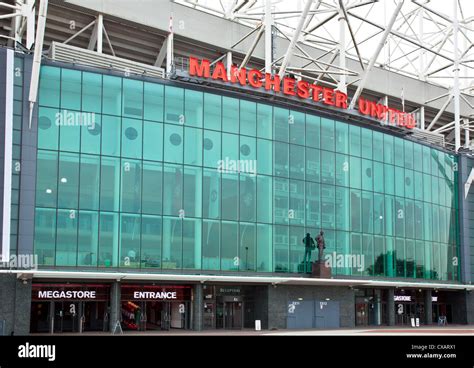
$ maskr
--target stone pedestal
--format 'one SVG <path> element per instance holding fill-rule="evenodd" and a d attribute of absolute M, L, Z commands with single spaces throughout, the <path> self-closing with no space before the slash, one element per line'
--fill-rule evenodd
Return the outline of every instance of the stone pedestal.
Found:
<path fill-rule="evenodd" d="M 323 261 L 317 261 L 312 264 L 312 277 L 323 278 L 331 278 L 331 268 L 326 266 L 325 262 Z"/>

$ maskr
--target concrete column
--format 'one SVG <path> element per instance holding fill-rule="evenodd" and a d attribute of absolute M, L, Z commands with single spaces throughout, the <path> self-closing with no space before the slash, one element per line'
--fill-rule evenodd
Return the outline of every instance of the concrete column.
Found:
<path fill-rule="evenodd" d="M 121 318 L 121 286 L 120 282 L 115 282 L 111 285 L 110 298 L 110 306 L 109 323 L 110 331 L 113 331 L 116 324 Z"/>
<path fill-rule="evenodd" d="M 381 290 L 377 289 L 376 291 L 375 289 L 375 325 L 380 326 L 382 323 L 382 311 L 381 294 Z"/>
<path fill-rule="evenodd" d="M 395 324 L 395 304 L 394 297 L 395 291 L 392 287 L 392 289 L 388 289 L 387 311 L 387 321 L 389 326 L 394 326 Z"/>
<path fill-rule="evenodd" d="M 0 320 L 5 320 L 5 335 L 28 335 L 30 331 L 31 299 L 31 280 L 23 282 L 22 280 L 17 279 L 15 274 L 10 275 L 0 275 Z"/>
<path fill-rule="evenodd" d="M 202 284 L 195 284 L 193 290 L 193 294 L 192 307 L 193 311 L 192 316 L 193 316 L 192 325 L 193 330 L 197 331 L 201 331 L 203 328 L 203 291 Z"/>
<path fill-rule="evenodd" d="M 432 323 L 432 291 L 430 290 L 425 290 L 424 293 L 424 298 L 425 324 L 427 325 L 431 325 Z"/>

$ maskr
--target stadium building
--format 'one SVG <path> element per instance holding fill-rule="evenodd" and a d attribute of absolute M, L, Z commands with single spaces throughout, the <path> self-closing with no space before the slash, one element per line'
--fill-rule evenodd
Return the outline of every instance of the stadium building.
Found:
<path fill-rule="evenodd" d="M 0 179 L 2 260 L 0 271 L 0 333 L 14 334 L 133 330 L 138 331 L 181 329 L 198 330 L 255 328 L 256 320 L 265 329 L 450 324 L 474 324 L 474 189 L 474 159 L 469 133 L 474 101 L 468 65 L 471 48 L 456 38 L 473 33 L 456 8 L 446 20 L 431 6 L 400 0 L 386 9 L 387 21 L 382 27 L 376 16 L 362 16 L 374 2 L 303 1 L 282 10 L 273 2 L 245 0 L 224 2 L 151 0 L 133 1 L 101 0 L 25 1 L 0 2 Z M 356 31 L 356 23 L 378 31 L 373 37 L 376 47 L 368 48 Z M 416 19 L 428 36 L 418 40 L 409 32 L 408 19 Z M 389 64 L 383 61 L 384 46 L 397 45 L 404 58 L 392 51 Z M 333 22 L 336 42 L 321 30 Z M 307 247 L 303 240 L 308 232 L 315 244 Z M 292 22 L 288 30 L 280 27 L 285 18 Z M 433 38 L 430 26 L 443 28 Z M 453 40 L 455 50 L 448 50 L 446 39 Z M 425 73 L 415 73 L 409 68 L 417 66 Z"/>

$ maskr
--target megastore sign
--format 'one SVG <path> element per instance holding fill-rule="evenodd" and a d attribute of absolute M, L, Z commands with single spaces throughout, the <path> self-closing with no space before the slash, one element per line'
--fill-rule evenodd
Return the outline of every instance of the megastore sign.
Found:
<path fill-rule="evenodd" d="M 303 100 L 311 100 L 315 102 L 320 102 L 326 105 L 341 109 L 348 109 L 348 97 L 345 93 L 329 88 L 325 87 L 303 80 L 299 80 L 289 77 L 280 78 L 279 75 L 273 75 L 269 73 L 264 73 L 256 69 L 252 69 L 240 68 L 236 66 L 232 66 L 229 75 L 223 62 L 219 62 L 215 63 L 211 72 L 211 62 L 205 59 L 201 60 L 194 57 L 190 57 L 189 62 L 189 75 L 195 77 L 214 80 L 242 86 L 249 86 L 256 89 L 263 89 L 288 96 L 293 97 L 297 97 Z M 358 110 L 362 115 L 369 116 L 390 125 L 394 125 L 405 128 L 412 129 L 416 126 L 416 121 L 413 115 L 387 106 L 370 101 L 360 97 L 358 101 Z"/>

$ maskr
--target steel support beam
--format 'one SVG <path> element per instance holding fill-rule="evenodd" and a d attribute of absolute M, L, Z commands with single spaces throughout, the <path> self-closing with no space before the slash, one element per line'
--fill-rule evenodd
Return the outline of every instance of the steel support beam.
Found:
<path fill-rule="evenodd" d="M 454 105 L 455 145 L 455 151 L 457 152 L 461 147 L 460 110 L 460 87 L 459 82 L 460 64 L 460 60 L 458 46 L 459 27 L 458 14 L 458 0 L 451 0 L 453 4 L 453 27 L 454 49 L 454 76 L 453 95 Z"/>
<path fill-rule="evenodd" d="M 41 62 L 43 47 L 44 37 L 46 22 L 48 4 L 48 0 L 40 0 L 39 6 L 38 17 L 38 25 L 36 33 L 34 53 L 32 66 L 31 79 L 29 93 L 29 128 L 31 129 L 32 120 L 34 107 L 37 100 Z"/>
<path fill-rule="evenodd" d="M 99 14 L 97 18 L 97 51 L 98 53 L 102 53 L 103 51 L 103 15 L 101 14 Z"/>
<path fill-rule="evenodd" d="M 169 20 L 169 35 L 168 33 L 166 48 L 167 46 L 166 61 L 166 72 L 168 77 L 172 74 L 174 65 L 174 41 L 173 20 L 173 16 L 171 13 Z"/>
<path fill-rule="evenodd" d="M 273 34 L 272 34 L 274 22 L 272 12 L 271 4 L 271 0 L 265 0 L 265 14 L 264 18 L 265 38 L 265 73 L 272 73 L 273 57 Z"/>
<path fill-rule="evenodd" d="M 453 96 L 450 94 L 448 98 L 438 113 L 429 125 L 426 130 L 430 131 L 431 129 L 436 123 L 445 111 L 451 102 Z"/>
<path fill-rule="evenodd" d="M 259 30 L 250 48 L 244 58 L 240 66 L 240 68 L 244 68 L 250 59 L 256 47 L 262 36 L 265 29 L 263 25 L 263 24 L 259 26 Z"/>
<path fill-rule="evenodd" d="M 398 4 L 383 34 L 382 38 L 379 42 L 378 46 L 373 55 L 365 71 L 361 81 L 352 99 L 350 104 L 349 109 L 353 109 L 357 100 L 362 92 L 368 79 L 370 73 L 379 55 L 383 48 L 388 36 L 390 33 L 396 20 L 399 13 L 405 1 L 403 0 L 398 3 Z"/>
<path fill-rule="evenodd" d="M 313 0 L 307 0 L 307 1 L 303 10 L 300 18 L 293 35 L 284 58 L 278 74 L 281 79 L 284 76 L 286 69 L 290 62 L 297 42 L 301 34 L 304 24 L 305 26 L 307 16 L 313 2 Z M 318 8 L 321 2 L 322 1 L 318 1 Z"/>

